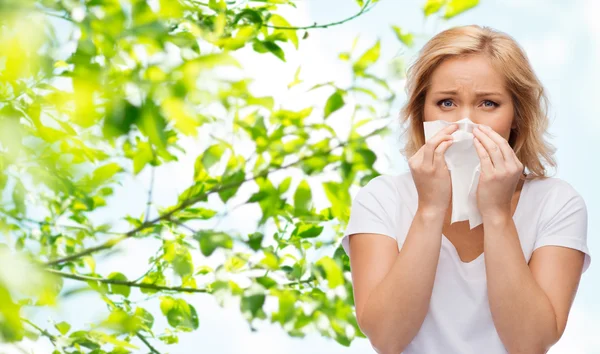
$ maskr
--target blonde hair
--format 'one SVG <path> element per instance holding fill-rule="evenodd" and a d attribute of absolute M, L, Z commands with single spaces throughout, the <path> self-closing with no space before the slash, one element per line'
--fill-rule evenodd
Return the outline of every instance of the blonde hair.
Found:
<path fill-rule="evenodd" d="M 529 172 L 527 178 L 548 177 L 543 161 L 549 166 L 556 167 L 554 156 L 555 148 L 544 140 L 548 125 L 548 101 L 542 85 L 533 71 L 525 53 L 512 37 L 502 32 L 484 26 L 468 25 L 448 29 L 431 38 L 420 51 L 416 60 L 408 69 L 406 86 L 407 100 L 400 113 L 401 124 L 408 122 L 402 135 L 408 133 L 407 143 L 401 151 L 408 159 L 425 143 L 423 127 L 424 115 L 424 101 L 433 71 L 447 58 L 460 57 L 475 54 L 485 54 L 492 65 L 504 75 L 507 88 L 513 99 L 515 126 L 511 131 L 508 141 L 518 158 Z"/>

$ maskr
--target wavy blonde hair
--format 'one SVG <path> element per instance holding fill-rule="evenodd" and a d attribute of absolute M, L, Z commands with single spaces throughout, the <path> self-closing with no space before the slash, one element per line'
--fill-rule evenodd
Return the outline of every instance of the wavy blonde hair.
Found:
<path fill-rule="evenodd" d="M 430 84 L 431 75 L 441 62 L 448 58 L 479 54 L 485 55 L 496 69 L 504 75 L 507 88 L 513 99 L 515 126 L 511 131 L 508 141 L 516 155 L 530 173 L 526 174 L 528 179 L 548 177 L 544 161 L 548 166 L 557 167 L 553 156 L 555 151 L 554 146 L 544 140 L 544 136 L 547 132 L 549 121 L 547 116 L 548 102 L 543 86 L 536 76 L 523 50 L 512 37 L 504 33 L 485 26 L 469 25 L 467 26 L 454 27 L 439 33 L 425 44 L 414 63 L 408 68 L 406 88 L 407 100 L 401 111 L 400 119 L 405 128 L 402 135 L 408 134 L 407 144 L 401 151 L 408 159 L 425 143 L 423 125 L 425 96 Z"/>

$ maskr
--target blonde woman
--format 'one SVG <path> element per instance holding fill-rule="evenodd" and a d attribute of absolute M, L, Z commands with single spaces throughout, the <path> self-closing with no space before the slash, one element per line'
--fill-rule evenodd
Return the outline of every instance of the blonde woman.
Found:
<path fill-rule="evenodd" d="M 582 273 L 589 267 L 591 259 L 587 246 L 587 212 L 584 200 L 567 182 L 547 175 L 546 167 L 555 166 L 552 147 L 542 138 L 548 126 L 546 96 L 523 51 L 510 36 L 486 27 L 464 26 L 442 31 L 428 42 L 408 71 L 407 102 L 402 111 L 408 139 L 405 149 L 410 171 L 396 176 L 380 175 L 360 189 L 353 202 L 348 226 L 341 242 L 350 258 L 357 319 L 360 327 L 377 353 L 392 354 L 545 353 L 563 334 Z M 475 148 L 480 159 L 481 173 L 476 197 L 483 224 L 471 229 L 467 220 L 451 223 L 452 208 L 451 179 L 443 154 L 452 144 L 456 124 L 450 124 L 425 143 L 423 123 L 438 120 L 456 122 L 467 116 L 478 126 L 473 131 Z"/>

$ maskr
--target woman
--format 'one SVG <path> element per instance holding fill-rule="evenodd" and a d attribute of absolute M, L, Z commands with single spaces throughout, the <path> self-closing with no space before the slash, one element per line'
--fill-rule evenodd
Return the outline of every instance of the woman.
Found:
<path fill-rule="evenodd" d="M 349 223 L 341 243 L 350 258 L 357 319 L 360 327 L 378 353 L 428 354 L 433 353 L 545 353 L 562 336 L 582 273 L 589 267 L 591 259 L 587 247 L 587 210 L 583 199 L 566 181 L 548 176 L 545 165 L 554 166 L 553 149 L 542 139 L 548 125 L 545 94 L 523 51 L 510 36 L 486 27 L 464 26 L 442 31 L 427 43 L 408 72 L 407 89 L 408 99 L 401 116 L 407 123 L 408 142 L 405 150 L 411 171 L 395 176 L 378 176 L 360 189 L 353 202 Z M 483 223 L 471 230 L 467 221 L 451 223 L 451 180 L 443 154 L 451 146 L 456 124 L 451 124 L 425 143 L 422 122 L 440 120 L 455 122 L 467 116 L 481 129 L 473 129 L 474 143 L 482 167 L 476 198 Z"/>

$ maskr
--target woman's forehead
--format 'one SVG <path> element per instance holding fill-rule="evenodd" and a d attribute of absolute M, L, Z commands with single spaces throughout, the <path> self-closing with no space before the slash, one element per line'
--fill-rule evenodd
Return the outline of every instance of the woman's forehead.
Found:
<path fill-rule="evenodd" d="M 450 58 L 443 61 L 434 71 L 430 79 L 430 88 L 432 92 L 440 90 L 445 91 L 459 91 L 467 89 L 485 92 L 493 92 L 506 93 L 505 88 L 505 80 L 502 74 L 495 68 L 490 63 L 484 56 L 469 56 L 468 57 Z"/>

